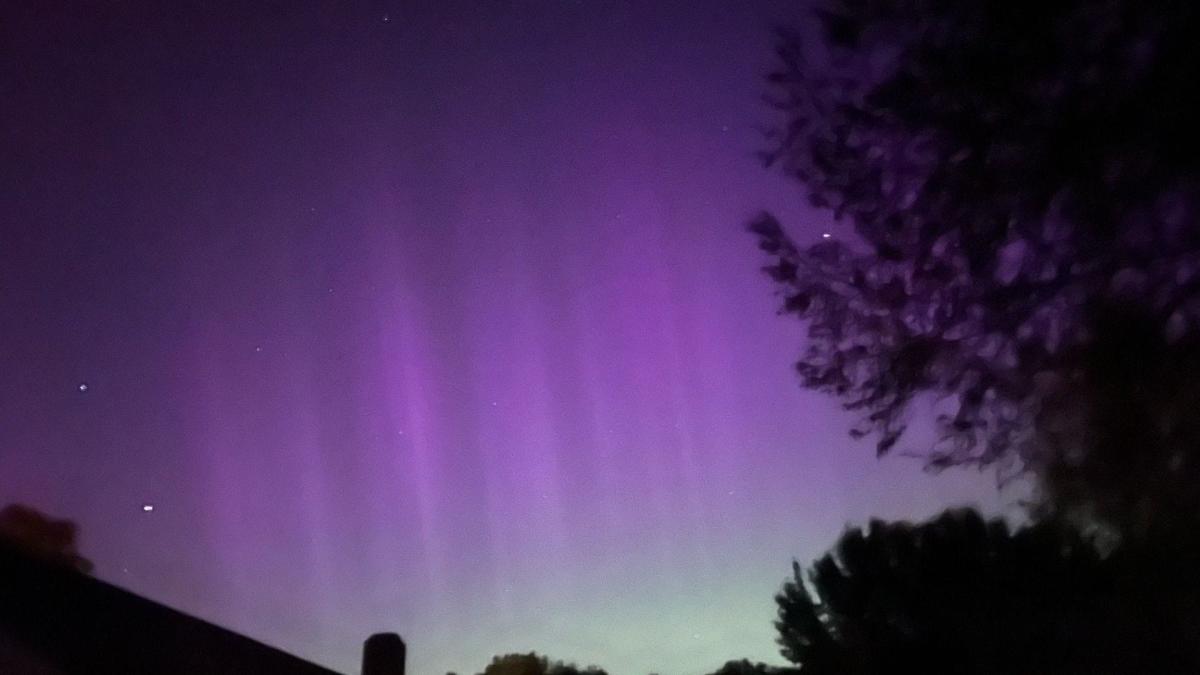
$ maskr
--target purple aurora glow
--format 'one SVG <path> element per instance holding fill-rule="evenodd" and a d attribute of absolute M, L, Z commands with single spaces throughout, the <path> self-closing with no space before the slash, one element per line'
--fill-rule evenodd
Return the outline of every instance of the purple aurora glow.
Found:
<path fill-rule="evenodd" d="M 792 3 L 541 2 L 430 2 L 424 10 L 377 3 L 310 3 L 308 8 L 247 3 L 174 3 L 142 12 L 132 3 L 68 8 L 30 2 L 1 22 L 5 171 L 0 174 L 0 467 L 0 500 L 24 502 L 80 523 L 83 549 L 106 579 L 335 668 L 354 670 L 362 638 L 379 629 L 406 635 L 413 673 L 475 672 L 495 653 L 532 649 L 626 673 L 697 673 L 742 656 L 775 662 L 772 596 L 794 555 L 807 560 L 831 543 L 848 520 L 929 514 L 946 503 L 997 502 L 986 475 L 927 476 L 905 460 L 874 461 L 869 444 L 850 441 L 836 403 L 800 391 L 790 371 L 801 327 L 778 317 L 751 238 L 739 226 L 760 207 L 772 208 L 814 239 L 839 227 L 801 208 L 796 187 L 758 166 L 761 76 L 771 59 L 769 27 Z"/>

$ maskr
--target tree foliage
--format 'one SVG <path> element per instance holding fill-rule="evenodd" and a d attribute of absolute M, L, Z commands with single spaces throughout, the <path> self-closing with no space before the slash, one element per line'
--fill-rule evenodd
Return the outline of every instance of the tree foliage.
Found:
<path fill-rule="evenodd" d="M 848 530 L 833 549 L 805 570 L 794 562 L 793 575 L 777 597 L 779 641 L 785 658 L 801 666 L 800 673 L 848 675 L 899 672 L 974 674 L 1195 672 L 1200 661 L 1193 644 L 1181 638 L 1188 624 L 1169 609 L 1149 616 L 1147 596 L 1141 589 L 1148 580 L 1128 575 L 1119 558 L 1105 559 L 1072 528 L 1048 521 L 1012 533 L 1002 520 L 986 520 L 973 511 L 952 511 L 924 524 L 872 522 L 865 530 Z"/>
<path fill-rule="evenodd" d="M 925 0 L 832 0 L 816 11 L 822 41 L 810 42 L 797 32 L 780 31 L 770 99 L 783 115 L 765 159 L 802 182 L 810 202 L 852 225 L 859 241 L 798 246 L 774 217 L 765 213 L 749 226 L 773 261 L 767 268 L 784 298 L 783 311 L 805 322 L 809 340 L 797 366 L 803 386 L 834 394 L 862 417 L 852 433 L 876 438 L 878 453 L 891 452 L 902 438 L 913 403 L 926 394 L 942 399 L 938 441 L 926 456 L 932 469 L 963 464 L 1038 468 L 1058 498 L 1102 502 L 1098 509 L 1133 511 L 1142 495 L 1113 494 L 1096 487 L 1117 476 L 1185 476 L 1181 483 L 1191 486 L 1195 430 L 1181 429 L 1183 410 L 1156 408 L 1195 389 L 1200 313 L 1200 139 L 1191 129 L 1200 110 L 1200 52 L 1192 45 L 1200 25 L 1200 5 L 1112 0 L 937 2 Z M 1112 407 L 1143 416 L 1136 432 L 1128 425 L 1103 464 L 1086 464 Z M 1115 353 L 1125 371 L 1108 372 Z M 1172 488 L 1169 499 L 1196 500 Z M 1130 374 L 1144 378 L 1130 388 Z"/>
<path fill-rule="evenodd" d="M 795 669 L 781 668 L 771 666 L 761 663 L 753 663 L 745 659 L 740 660 L 732 660 L 727 662 L 718 670 L 710 675 L 793 675 L 799 673 Z"/>
<path fill-rule="evenodd" d="M 66 566 L 87 573 L 92 571 L 92 563 L 79 554 L 77 546 L 77 527 L 73 521 L 52 518 L 30 507 L 18 504 L 11 504 L 0 510 L 0 542 L 4 542 L 27 554 L 54 564 Z"/>
<path fill-rule="evenodd" d="M 573 664 L 558 661 L 553 663 L 546 657 L 533 652 L 524 654 L 514 653 L 493 657 L 492 661 L 485 669 L 481 675 L 607 675 L 604 670 L 594 666 L 581 668 Z"/>

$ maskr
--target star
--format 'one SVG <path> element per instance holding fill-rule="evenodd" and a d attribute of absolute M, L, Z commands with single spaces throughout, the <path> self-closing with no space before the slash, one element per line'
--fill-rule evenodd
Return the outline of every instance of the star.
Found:
<path fill-rule="evenodd" d="M 391 19 L 390 14 L 385 13 L 382 18 L 383 23 L 390 23 Z"/>
<path fill-rule="evenodd" d="M 80 383 L 78 386 L 78 390 L 82 393 L 84 393 L 88 391 L 90 387 L 87 383 Z"/>
<path fill-rule="evenodd" d="M 825 239 L 831 238 L 831 233 L 825 232 L 826 233 L 822 233 L 821 237 Z"/>
<path fill-rule="evenodd" d="M 141 506 L 141 510 L 146 513 L 153 512 L 155 508 L 153 504 L 146 503 Z"/>
<path fill-rule="evenodd" d="M 256 346 L 255 348 L 255 352 L 260 353 L 263 351 L 263 347 L 261 346 Z"/>

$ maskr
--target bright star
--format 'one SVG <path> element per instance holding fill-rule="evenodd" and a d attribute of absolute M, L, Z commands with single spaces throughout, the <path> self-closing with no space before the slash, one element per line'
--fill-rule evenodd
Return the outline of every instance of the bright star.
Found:
<path fill-rule="evenodd" d="M 151 504 L 146 503 L 148 504 L 143 504 L 141 508 L 143 512 L 151 512 L 154 510 L 154 506 Z"/>
<path fill-rule="evenodd" d="M 81 392 L 86 392 L 89 390 L 89 386 L 85 383 L 81 383 L 80 385 L 79 383 L 78 390 Z"/>

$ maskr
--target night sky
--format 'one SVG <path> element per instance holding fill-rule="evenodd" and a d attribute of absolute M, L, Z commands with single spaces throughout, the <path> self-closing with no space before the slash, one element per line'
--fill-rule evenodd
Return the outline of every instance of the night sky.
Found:
<path fill-rule="evenodd" d="M 398 631 L 410 645 L 410 673 L 477 672 L 496 653 L 534 650 L 628 674 L 698 674 L 741 656 L 778 664 L 772 597 L 796 557 L 806 561 L 830 545 L 848 521 L 928 515 L 950 503 L 999 504 L 991 476 L 964 473 L 929 476 L 912 460 L 875 461 L 872 443 L 851 441 L 837 403 L 800 390 L 791 370 L 804 327 L 780 316 L 745 221 L 762 207 L 778 212 L 801 241 L 847 232 L 804 206 L 798 187 L 753 158 L 772 112 L 760 102 L 774 21 L 796 16 L 793 3 L 584 1 L 376 3 L 18 2 L 0 12 L 0 503 L 23 502 L 80 524 L 82 549 L 106 580 L 336 669 L 357 673 L 361 641 L 373 631 Z"/>

